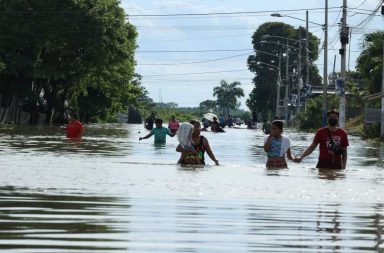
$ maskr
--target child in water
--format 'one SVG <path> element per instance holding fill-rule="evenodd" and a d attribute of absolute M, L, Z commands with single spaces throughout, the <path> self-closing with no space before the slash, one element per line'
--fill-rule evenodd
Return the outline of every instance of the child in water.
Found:
<path fill-rule="evenodd" d="M 264 149 L 267 154 L 268 159 L 266 166 L 268 168 L 287 168 L 287 164 L 285 158 L 286 153 L 289 160 L 293 160 L 290 148 L 290 140 L 286 137 L 282 135 L 283 129 L 283 122 L 278 120 L 272 121 L 270 133 L 265 139 L 264 142 Z"/>
<path fill-rule="evenodd" d="M 179 144 L 185 151 L 186 152 L 182 152 L 180 158 L 178 162 L 180 164 L 199 164 L 200 161 L 196 151 L 192 142 L 192 135 L 194 128 L 195 127 L 191 124 L 186 122 L 185 123 L 181 123 L 179 129 L 177 133 L 177 137 L 179 142 Z"/>

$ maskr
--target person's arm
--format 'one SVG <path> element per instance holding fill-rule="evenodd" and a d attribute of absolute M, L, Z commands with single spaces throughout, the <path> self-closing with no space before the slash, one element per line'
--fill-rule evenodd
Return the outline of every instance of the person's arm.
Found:
<path fill-rule="evenodd" d="M 342 156 L 342 169 L 346 169 L 347 159 L 347 147 L 345 147 L 344 150 L 344 152 Z"/>
<path fill-rule="evenodd" d="M 169 137 L 173 137 L 177 134 L 176 133 L 172 133 L 168 127 L 167 130 L 167 135 L 171 136 Z"/>
<path fill-rule="evenodd" d="M 179 152 L 184 153 L 185 151 L 186 150 L 182 148 L 180 144 L 176 147 L 176 151 Z"/>
<path fill-rule="evenodd" d="M 152 130 L 149 134 L 143 137 L 140 137 L 139 140 L 140 141 L 143 139 L 147 139 L 151 137 L 153 134 Z"/>
<path fill-rule="evenodd" d="M 316 148 L 318 144 L 316 142 L 312 142 L 312 143 L 304 152 L 298 159 L 297 159 L 299 163 L 303 158 L 304 158 L 312 153 Z"/>
<path fill-rule="evenodd" d="M 289 147 L 287 151 L 287 156 L 288 160 L 293 160 L 294 158 L 292 156 L 291 150 Z"/>
<path fill-rule="evenodd" d="M 216 165 L 219 165 L 219 162 L 215 157 L 210 147 L 208 140 L 204 137 L 204 138 L 203 142 L 206 149 L 207 153 L 208 154 L 212 161 L 214 161 Z"/>
<path fill-rule="evenodd" d="M 265 142 L 264 147 L 264 151 L 267 152 L 270 150 L 270 147 L 272 143 L 273 138 L 270 134 Z"/>

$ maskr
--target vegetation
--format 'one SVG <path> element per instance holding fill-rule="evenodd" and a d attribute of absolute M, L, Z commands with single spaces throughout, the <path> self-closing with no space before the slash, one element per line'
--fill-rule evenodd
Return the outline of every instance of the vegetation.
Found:
<path fill-rule="evenodd" d="M 366 88 L 370 95 L 371 94 L 381 92 L 382 88 L 382 79 L 383 57 L 383 51 L 384 31 L 365 34 L 363 40 L 361 45 L 362 51 L 357 60 L 357 69 L 366 83 Z"/>
<path fill-rule="evenodd" d="M 223 80 L 220 82 L 220 86 L 215 87 L 213 90 L 213 96 L 217 96 L 217 100 L 216 102 L 219 107 L 222 111 L 223 115 L 227 117 L 230 115 L 230 109 L 235 109 L 239 108 L 240 104 L 238 103 L 237 99 L 244 96 L 244 92 L 242 88 L 240 88 L 241 84 L 240 82 L 234 82 L 229 84 L 227 81 Z"/>
<path fill-rule="evenodd" d="M 315 98 L 311 99 L 307 102 L 305 110 L 301 113 L 296 116 L 295 121 L 295 122 L 299 129 L 304 130 L 314 130 L 319 128 L 323 125 L 322 120 L 322 109 L 323 97 L 322 95 Z M 338 108 L 338 98 L 336 95 L 332 95 L 328 94 L 327 99 L 328 97 L 328 107 L 331 108 Z"/>
<path fill-rule="evenodd" d="M 94 122 L 113 119 L 118 111 L 127 111 L 128 106 L 137 104 L 137 98 L 143 94 L 143 89 L 134 79 L 134 54 L 137 34 L 134 26 L 127 22 L 125 12 L 119 5 L 119 0 L 34 0 L 28 1 L 20 0 L 0 1 L 0 8 L 2 12 L 0 19 L 0 80 L 0 102 L 1 106 L 0 121 L 5 122 L 19 122 L 22 114 L 29 114 L 30 123 L 35 124 L 39 121 L 39 116 L 43 113 L 47 115 L 45 122 L 49 123 L 62 122 L 66 111 L 69 110 L 78 112 L 82 120 Z"/>
<path fill-rule="evenodd" d="M 286 72 L 285 68 L 287 52 L 286 39 L 278 38 L 273 36 L 288 38 L 295 40 L 299 40 L 299 31 L 303 37 L 306 32 L 304 28 L 298 29 L 284 23 L 276 22 L 268 22 L 261 25 L 255 32 L 252 37 L 252 42 L 255 54 L 248 56 L 248 67 L 251 72 L 256 73 L 253 82 L 255 86 L 251 93 L 247 102 L 248 108 L 254 113 L 259 113 L 264 119 L 275 112 L 276 103 L 277 77 L 275 70 L 271 70 L 258 63 L 263 62 L 269 64 L 276 64 L 279 55 L 282 55 L 282 66 L 281 73 L 283 81 L 283 85 L 288 85 L 291 90 L 295 90 L 294 86 L 298 83 L 297 76 L 292 76 L 293 70 L 297 69 L 298 61 L 298 51 L 293 48 L 298 47 L 297 43 L 290 41 L 290 46 L 288 51 L 289 61 L 289 80 L 285 80 Z M 319 44 L 319 39 L 310 33 L 309 36 L 309 48 L 310 52 L 309 56 L 310 64 L 310 84 L 321 84 L 321 79 L 316 66 L 313 62 L 318 58 Z M 305 47 L 303 47 L 302 54 L 301 58 L 305 60 Z M 301 75 L 303 76 L 307 75 L 303 67 Z M 285 95 L 282 91 L 281 98 Z"/>

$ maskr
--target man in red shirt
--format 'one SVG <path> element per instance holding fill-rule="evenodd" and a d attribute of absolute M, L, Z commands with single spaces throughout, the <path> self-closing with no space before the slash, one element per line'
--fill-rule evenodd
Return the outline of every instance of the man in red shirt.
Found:
<path fill-rule="evenodd" d="M 69 121 L 66 127 L 66 129 L 67 135 L 66 133 L 67 138 L 76 139 L 80 139 L 82 136 L 84 129 L 83 125 L 82 124 L 78 119 L 78 117 L 76 113 L 72 113 L 69 119 Z"/>
<path fill-rule="evenodd" d="M 345 169 L 347 161 L 347 148 L 349 145 L 347 134 L 344 129 L 338 128 L 337 125 L 339 116 L 339 112 L 334 109 L 327 113 L 328 121 L 328 126 L 317 130 L 316 134 L 312 143 L 304 152 L 301 156 L 295 159 L 296 162 L 300 162 L 303 158 L 311 154 L 320 143 L 320 152 L 316 168 L 339 169 Z"/>

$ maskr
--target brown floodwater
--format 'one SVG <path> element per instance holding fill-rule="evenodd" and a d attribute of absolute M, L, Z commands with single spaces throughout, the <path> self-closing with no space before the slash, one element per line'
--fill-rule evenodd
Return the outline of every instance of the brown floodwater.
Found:
<path fill-rule="evenodd" d="M 80 141 L 69 141 L 65 138 L 63 129 L 58 127 L 0 126 L 0 251 L 7 252 L 221 252 L 384 252 L 384 146 L 368 143 L 356 137 L 350 137 L 348 168 L 344 171 L 320 171 L 314 168 L 317 160 L 317 150 L 300 164 L 289 163 L 289 169 L 277 170 L 265 170 L 266 157 L 262 147 L 264 135 L 260 130 L 228 129 L 224 134 L 204 133 L 221 165 L 214 166 L 207 156 L 207 166 L 198 168 L 182 167 L 176 164 L 179 156 L 175 151 L 178 139 L 167 137 L 167 145 L 159 146 L 153 145 L 153 139 L 138 141 L 139 137 L 148 133 L 140 125 L 107 124 L 86 126 L 85 137 Z M 291 139 L 293 154 L 299 154 L 311 143 L 313 135 L 288 129 L 285 134 Z"/>

